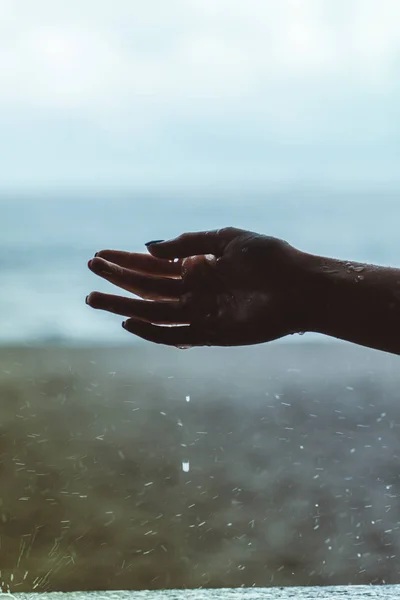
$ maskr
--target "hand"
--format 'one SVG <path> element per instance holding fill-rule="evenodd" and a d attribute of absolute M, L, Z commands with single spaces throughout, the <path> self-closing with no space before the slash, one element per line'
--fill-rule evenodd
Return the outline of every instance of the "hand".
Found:
<path fill-rule="evenodd" d="M 302 268 L 304 254 L 282 240 L 235 228 L 225 228 L 219 230 L 184 234 L 172 240 L 148 245 L 149 254 L 131 253 L 112 250 L 102 250 L 89 263 L 89 268 L 96 274 L 143 299 L 139 300 L 92 291 L 86 300 L 91 307 L 130 317 L 123 325 L 127 331 L 153 342 L 183 348 L 195 346 L 231 346 L 257 344 L 273 340 L 303 330 L 302 283 Z"/>

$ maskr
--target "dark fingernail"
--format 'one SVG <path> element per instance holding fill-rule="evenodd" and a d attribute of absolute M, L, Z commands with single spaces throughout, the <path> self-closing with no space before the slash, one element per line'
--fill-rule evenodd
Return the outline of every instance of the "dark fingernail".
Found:
<path fill-rule="evenodd" d="M 126 328 L 126 321 L 122 322 L 122 326 L 125 330 Z"/>
<path fill-rule="evenodd" d="M 145 244 L 147 248 L 149 246 L 151 245 L 163 242 L 165 240 L 155 240 L 153 241 L 148 242 Z"/>
<path fill-rule="evenodd" d="M 94 257 L 98 257 L 99 253 L 100 252 L 96 252 L 94 255 Z"/>

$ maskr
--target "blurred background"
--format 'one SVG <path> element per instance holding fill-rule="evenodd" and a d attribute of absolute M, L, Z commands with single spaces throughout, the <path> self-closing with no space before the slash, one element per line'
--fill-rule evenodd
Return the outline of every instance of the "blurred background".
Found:
<path fill-rule="evenodd" d="M 86 263 L 102 247 L 144 252 L 145 241 L 171 238 L 185 232 L 233 226 L 281 237 L 304 251 L 351 260 L 400 267 L 399 218 L 400 4 L 395 0 L 146 0 L 71 0 L 67 3 L 44 0 L 0 0 L 0 467 L 0 585 L 10 591 L 364 583 L 399 583 L 400 520 L 398 358 L 312 334 L 251 348 L 179 350 L 154 346 L 128 335 L 120 326 L 122 318 L 90 310 L 83 301 L 91 290 L 111 291 L 111 286 L 93 277 Z"/>

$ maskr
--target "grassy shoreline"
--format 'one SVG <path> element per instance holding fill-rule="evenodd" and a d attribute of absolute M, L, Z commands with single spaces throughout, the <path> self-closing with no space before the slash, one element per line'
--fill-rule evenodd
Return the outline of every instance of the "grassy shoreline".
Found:
<path fill-rule="evenodd" d="M 1 580 L 14 591 L 164 588 L 168 587 L 301 585 L 400 582 L 397 557 L 400 545 L 399 464 L 400 404 L 398 400 L 398 357 L 349 345 L 308 343 L 270 345 L 237 349 L 193 349 L 185 352 L 146 344 L 130 348 L 0 347 L 0 558 Z M 189 462 L 190 468 L 186 473 L 181 464 Z"/>

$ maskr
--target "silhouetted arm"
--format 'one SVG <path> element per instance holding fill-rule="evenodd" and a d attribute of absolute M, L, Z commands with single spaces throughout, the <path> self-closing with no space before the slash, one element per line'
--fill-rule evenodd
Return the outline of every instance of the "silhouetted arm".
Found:
<path fill-rule="evenodd" d="M 92 292 L 85 300 L 90 306 L 127 317 L 122 326 L 129 332 L 151 342 L 182 348 L 194 346 L 237 346 L 263 343 L 304 331 L 317 332 L 379 350 L 400 354 L 400 270 L 321 257 L 300 251 L 283 240 L 239 229 L 230 227 L 217 230 L 185 233 L 171 240 L 147 243 L 148 254 L 131 253 L 114 250 L 101 250 L 89 263 L 89 268 L 96 274 L 122 289 L 132 293 L 142 299 Z"/>
<path fill-rule="evenodd" d="M 305 255 L 306 284 L 304 290 L 306 299 L 305 330 L 317 332 L 379 350 L 400 354 L 400 269 L 337 260 L 310 255 Z"/>

